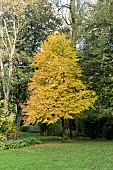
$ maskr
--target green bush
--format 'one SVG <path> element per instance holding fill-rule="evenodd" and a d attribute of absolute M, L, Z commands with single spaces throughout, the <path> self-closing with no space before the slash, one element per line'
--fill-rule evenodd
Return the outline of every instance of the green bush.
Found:
<path fill-rule="evenodd" d="M 38 133 L 39 132 L 39 128 L 38 124 L 34 124 L 36 125 L 30 125 L 29 128 L 29 132 L 34 133 Z"/>
<path fill-rule="evenodd" d="M 2 150 L 15 149 L 28 146 L 36 144 L 40 144 L 42 142 L 40 140 L 36 138 L 30 138 L 32 137 L 26 139 L 14 140 L 4 141 L 0 142 L 0 150 Z"/>
<path fill-rule="evenodd" d="M 61 131 L 62 133 L 62 125 L 60 120 L 59 120 L 53 124 L 50 125 L 48 129 L 48 135 L 55 136 L 61 136 L 62 135 Z"/>
<path fill-rule="evenodd" d="M 4 150 L 5 148 L 5 147 L 4 143 L 0 142 L 0 150 Z"/>
<path fill-rule="evenodd" d="M 51 136 L 61 136 L 62 129 L 62 125 L 61 120 L 58 120 L 58 121 L 52 124 L 48 125 L 45 123 L 38 123 L 39 131 L 40 135 L 41 135 L 48 136 L 46 135 Z"/>
<path fill-rule="evenodd" d="M 1 142 L 2 140 L 6 140 L 7 139 L 6 135 L 0 132 L 0 138 Z"/>
<path fill-rule="evenodd" d="M 113 123 L 107 123 L 105 127 L 105 138 L 108 140 L 112 140 L 113 138 Z"/>
<path fill-rule="evenodd" d="M 0 140 L 4 140 L 8 138 L 7 137 L 11 135 L 12 136 L 15 138 L 16 134 L 16 127 L 13 120 L 11 118 L 7 117 L 4 115 L 0 115 Z"/>
<path fill-rule="evenodd" d="M 14 114 L 10 114 L 10 116 L 8 116 L 4 115 L 5 100 L 4 102 L 4 100 L 0 100 L 0 140 L 7 140 L 7 136 L 14 135 L 12 136 L 16 136 L 16 128 L 13 117 L 12 115 Z"/>
<path fill-rule="evenodd" d="M 39 132 L 39 127 L 36 123 L 36 125 L 22 126 L 21 127 L 21 132 L 30 132 L 33 133 L 31 132 L 35 133 Z"/>
<path fill-rule="evenodd" d="M 24 132 L 29 132 L 30 126 L 21 126 L 21 131 Z"/>

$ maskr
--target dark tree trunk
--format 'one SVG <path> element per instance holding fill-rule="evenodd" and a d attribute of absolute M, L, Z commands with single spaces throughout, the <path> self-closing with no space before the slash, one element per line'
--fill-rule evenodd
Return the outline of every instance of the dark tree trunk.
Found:
<path fill-rule="evenodd" d="M 19 114 L 17 118 L 17 136 L 20 136 L 20 129 L 21 119 L 21 115 Z"/>
<path fill-rule="evenodd" d="M 73 137 L 72 132 L 72 120 L 70 118 L 69 123 L 69 128 L 70 132 L 69 136 L 72 137 Z"/>
<path fill-rule="evenodd" d="M 79 134 L 79 129 L 78 118 L 76 118 L 76 136 L 80 135 Z"/>
<path fill-rule="evenodd" d="M 62 124 L 62 131 L 63 141 L 65 141 L 66 133 L 65 127 L 65 123 L 64 118 L 61 118 Z"/>

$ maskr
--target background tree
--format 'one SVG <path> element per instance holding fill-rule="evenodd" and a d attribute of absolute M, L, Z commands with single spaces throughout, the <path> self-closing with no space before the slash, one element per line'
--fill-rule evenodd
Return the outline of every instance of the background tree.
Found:
<path fill-rule="evenodd" d="M 1 29 L 0 36 L 1 40 L 0 47 L 1 45 L 0 58 L 1 76 L 2 85 L 3 89 L 4 98 L 5 102 L 5 107 L 4 112 L 7 116 L 8 113 L 8 109 L 9 97 L 11 81 L 12 76 L 14 59 L 16 56 L 16 43 L 18 39 L 18 34 L 23 22 L 23 14 L 22 16 L 24 9 L 24 2 L 22 1 L 17 1 L 12 3 L 12 1 L 3 1 L 1 0 L 0 13 L 1 21 L 0 19 L 1 27 L 0 25 Z"/>
<path fill-rule="evenodd" d="M 25 19 L 24 26 L 20 32 L 19 33 L 19 43 L 17 44 L 19 51 L 25 51 L 27 55 L 31 57 L 35 51 L 39 48 L 40 48 L 40 43 L 44 41 L 47 37 L 50 34 L 61 29 L 62 31 L 62 20 L 59 14 L 57 16 L 56 14 L 53 7 L 52 3 L 48 2 L 47 0 L 43 0 L 43 1 L 34 2 L 32 6 L 28 4 L 25 11 Z"/>
<path fill-rule="evenodd" d="M 70 1 L 64 4 L 60 4 L 60 8 L 68 8 L 69 10 L 70 17 L 69 21 L 73 39 L 77 47 L 79 62 L 78 64 L 82 67 L 83 73 L 83 79 L 84 83 L 88 85 L 90 89 L 92 89 L 96 92 L 99 97 L 95 104 L 96 106 L 96 110 L 90 110 L 87 114 L 90 120 L 95 121 L 95 119 L 101 122 L 100 118 L 105 119 L 106 117 L 106 121 L 108 121 L 113 118 L 112 117 L 112 104 L 113 99 L 112 92 L 112 72 L 113 72 L 112 68 L 113 44 L 113 40 L 112 36 L 113 32 L 113 9 L 112 11 L 113 5 L 113 0 L 103 1 L 99 0 L 91 1 L 70 0 Z M 104 120 L 104 126 L 106 122 Z"/>
<path fill-rule="evenodd" d="M 21 115 L 21 108 L 20 104 L 24 101 L 28 94 L 27 89 L 27 83 L 32 74 L 33 69 L 29 67 L 29 65 L 30 61 L 33 56 L 33 51 L 34 53 L 38 47 L 39 49 L 40 45 L 40 44 L 49 33 L 56 30 L 60 27 L 60 21 L 57 17 L 56 19 L 53 13 L 51 4 L 46 1 L 47 0 L 39 1 L 33 1 L 33 3 L 29 2 L 27 3 L 23 2 L 25 1 L 19 0 L 14 3 L 13 4 L 11 0 L 7 1 L 1 1 L 1 14 L 0 12 L 1 18 L 1 40 L 2 40 L 0 45 L 1 47 L 0 57 L 1 65 L 1 87 L 0 85 L 1 91 L 0 97 L 2 100 L 5 96 L 6 103 L 5 110 L 5 114 L 8 114 L 12 112 L 14 113 L 18 123 L 16 124 L 19 124 Z M 18 129 L 19 131 L 19 127 L 18 125 Z"/>
<path fill-rule="evenodd" d="M 82 117 L 82 111 L 94 106 L 93 105 L 96 98 L 95 96 L 95 92 L 87 89 L 80 79 L 81 75 L 81 70 L 76 63 L 77 59 L 76 58 L 76 54 L 75 49 L 70 40 L 67 40 L 65 34 L 53 34 L 48 37 L 41 46 L 41 50 L 37 52 L 36 56 L 33 61 L 32 66 L 39 68 L 33 74 L 33 76 L 30 81 L 28 85 L 29 86 L 30 96 L 25 105 L 23 111 L 27 114 L 26 120 L 26 124 L 40 122 L 49 124 L 56 122 L 60 118 L 62 118 L 62 123 L 64 119 L 73 119 L 77 117 Z"/>
<path fill-rule="evenodd" d="M 93 9 L 92 7 L 93 13 L 93 17 L 89 17 L 84 25 L 83 36 L 84 43 L 82 48 L 83 52 L 81 56 L 80 57 L 80 61 L 82 68 L 84 71 L 84 77 L 85 81 L 90 82 L 89 86 L 93 88 L 96 92 L 99 97 L 98 98 L 98 102 L 96 103 L 97 107 L 98 113 L 101 113 L 101 115 L 105 115 L 109 117 L 112 113 L 113 99 L 112 91 L 113 87 L 112 84 L 113 78 L 112 80 L 113 74 L 112 64 L 113 58 L 113 47 L 112 49 L 113 44 L 113 40 L 112 36 L 113 32 L 113 9 L 112 11 L 113 5 L 113 1 L 111 0 L 110 0 L 106 2 L 100 1 L 99 0 Z"/>
<path fill-rule="evenodd" d="M 56 16 L 53 10 L 52 4 L 45 0 L 42 1 L 37 1 L 32 4 L 28 4 L 26 7 L 25 14 L 25 21 L 23 26 L 19 33 L 19 40 L 16 44 L 16 46 L 18 53 L 22 57 L 17 60 L 16 58 L 16 61 L 18 66 L 14 71 L 14 75 L 12 83 L 13 84 L 13 88 L 11 92 L 12 95 L 13 93 L 13 98 L 12 100 L 17 109 L 15 111 L 17 116 L 16 117 L 18 124 L 17 122 L 18 126 L 20 123 L 20 119 L 22 111 L 21 108 L 20 103 L 24 102 L 25 99 L 28 95 L 27 87 L 27 83 L 29 79 L 32 75 L 33 70 L 32 67 L 29 67 L 29 63 L 31 62 L 33 55 L 33 54 L 40 47 L 41 41 L 42 43 L 49 33 L 62 29 L 62 23 L 61 18 L 58 17 L 60 16 Z M 15 94 L 15 89 L 17 89 Z M 18 127 L 18 132 L 19 130 L 19 125 Z"/>
<path fill-rule="evenodd" d="M 60 16 L 61 14 L 63 20 L 63 24 L 67 27 L 68 33 L 70 33 L 72 38 L 75 44 L 78 44 L 79 42 L 80 37 L 81 33 L 82 24 L 84 21 L 87 15 L 87 8 L 89 4 L 89 1 L 87 0 L 73 0 L 67 1 L 69 0 L 65 1 L 59 0 L 55 1 L 53 0 L 53 4 L 54 2 L 55 4 L 58 9 L 58 13 L 60 13 Z M 69 31 L 70 29 L 70 32 Z"/>

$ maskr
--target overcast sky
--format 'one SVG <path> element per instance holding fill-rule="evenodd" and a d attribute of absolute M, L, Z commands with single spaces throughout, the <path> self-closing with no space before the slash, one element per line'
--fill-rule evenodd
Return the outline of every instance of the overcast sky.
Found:
<path fill-rule="evenodd" d="M 64 3 L 66 3 L 70 1 L 71 0 L 60 0 Z M 94 3 L 98 0 L 87 0 L 90 2 Z M 84 0 L 81 0 L 82 3 Z"/>

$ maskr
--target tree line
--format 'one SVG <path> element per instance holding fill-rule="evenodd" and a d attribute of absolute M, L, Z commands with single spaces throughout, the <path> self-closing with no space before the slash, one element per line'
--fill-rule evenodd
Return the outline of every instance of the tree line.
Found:
<path fill-rule="evenodd" d="M 67 3 L 63 4 L 59 1 L 55 2 L 46 0 L 40 1 L 30 1 L 28 2 L 19 0 L 14 3 L 10 1 L 1 1 L 1 6 L 0 10 L 1 22 L 0 44 L 1 48 L 0 53 L 0 64 L 1 70 L 0 79 L 1 83 L 0 88 L 1 93 L 0 97 L 2 109 L 1 116 L 10 117 L 12 116 L 17 125 L 19 134 L 21 118 L 25 110 L 22 110 L 23 104 L 24 103 L 27 109 L 29 107 L 27 115 L 31 114 L 30 123 L 35 123 L 39 120 L 44 123 L 53 123 L 60 118 L 73 120 L 83 117 L 79 115 L 84 115 L 89 122 L 94 122 L 96 123 L 102 120 L 103 124 L 112 123 L 112 108 L 113 102 L 112 87 L 113 73 L 112 69 L 113 57 L 113 7 L 113 0 L 106 1 L 98 0 L 93 3 L 89 1 L 71 0 Z M 55 31 L 59 33 L 59 35 L 54 35 Z M 64 44 L 69 41 L 71 41 L 71 44 Z M 33 114 L 33 107 L 35 110 L 36 114 Z M 92 94 L 97 97 L 92 98 Z M 34 92 L 34 88 L 38 90 Z M 59 36 L 59 41 L 56 40 Z M 85 98 L 87 101 L 83 102 Z M 31 104 L 29 103 L 31 98 Z"/>

